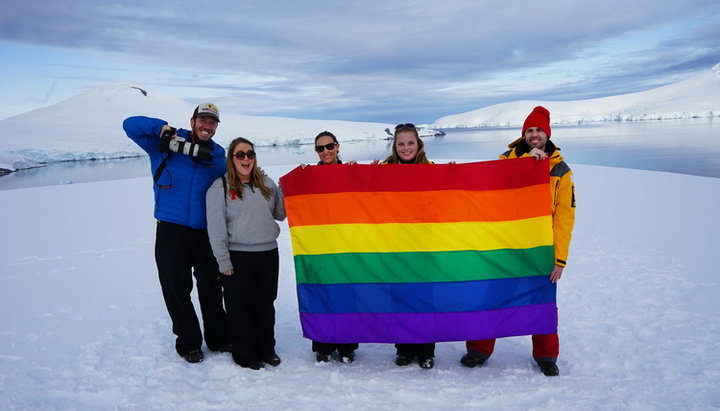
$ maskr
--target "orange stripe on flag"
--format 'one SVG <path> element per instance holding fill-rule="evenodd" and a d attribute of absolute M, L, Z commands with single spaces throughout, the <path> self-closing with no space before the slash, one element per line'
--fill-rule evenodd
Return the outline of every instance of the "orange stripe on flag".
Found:
<path fill-rule="evenodd" d="M 401 192 L 353 192 L 300 195 L 285 198 L 290 226 L 341 224 L 423 223 L 433 223 L 475 221 L 511 221 L 532 218 L 551 214 L 547 184 L 543 184 L 513 189 L 478 191 L 456 190 Z"/>

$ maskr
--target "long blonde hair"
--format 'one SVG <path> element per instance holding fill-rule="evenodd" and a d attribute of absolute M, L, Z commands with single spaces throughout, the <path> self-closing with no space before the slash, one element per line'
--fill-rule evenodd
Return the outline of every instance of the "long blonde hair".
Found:
<path fill-rule="evenodd" d="M 418 149 L 415 157 L 411 164 L 426 164 L 430 163 L 426 156 L 424 149 L 424 143 L 420 138 L 417 129 L 413 124 L 408 123 L 406 124 L 401 124 L 395 127 L 394 136 L 392 146 L 392 153 L 384 161 L 384 163 L 393 164 L 398 164 L 402 163 L 396 148 L 397 137 L 400 132 L 409 131 L 413 132 L 416 138 L 418 145 Z"/>
<path fill-rule="evenodd" d="M 227 151 L 227 182 L 230 189 L 233 189 L 237 196 L 242 200 L 243 184 L 234 166 L 233 157 L 237 145 L 243 143 L 250 145 L 254 152 L 254 143 L 243 137 L 236 137 L 230 144 Z M 264 175 L 257 166 L 257 155 L 254 160 L 249 182 L 250 186 L 259 188 L 263 196 L 266 200 L 270 199 L 271 192 L 270 188 L 265 185 L 264 180 Z"/>

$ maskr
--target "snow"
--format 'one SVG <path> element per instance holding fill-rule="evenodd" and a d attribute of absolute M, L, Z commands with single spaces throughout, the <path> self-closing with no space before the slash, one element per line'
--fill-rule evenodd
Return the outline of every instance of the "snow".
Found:
<path fill-rule="evenodd" d="M 0 175 L 3 175 L 2 169 L 3 170 L 13 171 L 21 169 L 26 169 L 43 166 L 42 164 L 36 161 L 27 158 L 23 156 L 13 155 L 8 153 L 4 153 L 0 152 Z"/>
<path fill-rule="evenodd" d="M 435 128 L 454 128 L 512 126 L 520 126 L 533 107 L 540 105 L 550 108 L 552 124 L 580 124 L 588 122 L 615 121 L 628 121 L 720 117 L 720 63 L 713 68 L 699 73 L 685 80 L 646 91 L 629 94 L 577 101 L 518 101 L 494 105 L 464 113 L 445 116 L 435 121 L 431 126 Z"/>
<path fill-rule="evenodd" d="M 50 162 L 95 159 L 119 158 L 146 155 L 141 149 L 128 139 L 122 128 L 122 121 L 129 116 L 142 115 L 164 119 L 177 128 L 190 128 L 189 120 L 198 102 L 191 104 L 176 97 L 128 83 L 122 83 L 102 86 L 54 105 L 4 119 L 0 123 L 0 156 L 0 168 L 12 170 L 20 169 L 13 162 L 21 161 Z M 313 120 L 239 115 L 231 112 L 230 108 L 219 107 L 221 120 L 215 140 L 225 147 L 234 137 L 241 136 L 249 138 L 258 146 L 312 143 L 316 135 L 323 130 L 331 130 L 344 140 L 366 140 L 385 139 L 387 135 L 384 128 L 393 127 L 387 124 L 340 121 Z"/>
<path fill-rule="evenodd" d="M 718 354 L 720 350 L 720 306 L 715 243 L 720 224 L 716 216 L 720 197 L 720 179 L 656 172 L 570 164 L 575 173 L 578 207 L 570 260 L 559 287 L 561 353 L 559 377 L 543 377 L 533 363 L 529 336 L 498 340 L 495 354 L 483 368 L 467 369 L 458 362 L 465 349 L 462 342 L 438 343 L 435 369 L 393 365 L 394 349 L 390 344 L 361 344 L 354 364 L 316 363 L 308 341 L 301 336 L 289 235 L 285 222 L 279 240 L 281 267 L 276 330 L 281 366 L 254 371 L 235 366 L 229 355 L 206 352 L 205 362 L 190 365 L 175 353 L 171 325 L 162 300 L 153 257 L 152 181 L 151 177 L 0 191 L 3 230 L 0 239 L 0 371 L 0 409 L 291 409 L 336 410 L 493 408 L 498 409 L 717 409 L 720 405 Z M 266 167 L 274 181 L 297 165 Z"/>

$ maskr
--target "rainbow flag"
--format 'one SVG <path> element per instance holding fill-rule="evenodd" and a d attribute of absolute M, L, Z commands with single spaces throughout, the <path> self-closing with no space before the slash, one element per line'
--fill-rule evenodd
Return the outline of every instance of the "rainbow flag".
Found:
<path fill-rule="evenodd" d="M 299 167 L 279 179 L 284 193 L 294 257 L 300 316 L 304 336 L 316 341 L 343 343 L 354 342 L 413 343 L 472 340 L 519 335 L 554 333 L 557 329 L 556 288 L 548 279 L 554 262 L 548 162 L 524 158 L 463 164 L 435 165 L 335 165 Z"/>

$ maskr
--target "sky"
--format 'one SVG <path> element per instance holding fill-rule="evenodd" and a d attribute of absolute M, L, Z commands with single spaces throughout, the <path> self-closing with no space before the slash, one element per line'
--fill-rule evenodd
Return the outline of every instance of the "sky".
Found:
<path fill-rule="evenodd" d="M 0 80 L 0 119 L 52 104 L 103 84 L 129 81 L 194 102 L 213 101 L 223 110 L 240 114 L 286 116 L 299 118 L 394 123 L 432 123 L 437 118 L 514 100 L 577 100 L 641 91 L 680 80 L 720 63 L 720 3 L 710 0 L 574 1 L 450 1 L 312 1 L 240 2 L 221 0 L 207 4 L 185 1 L 34 1 L 6 0 L 0 3 L 0 54 L 3 58 Z"/>

